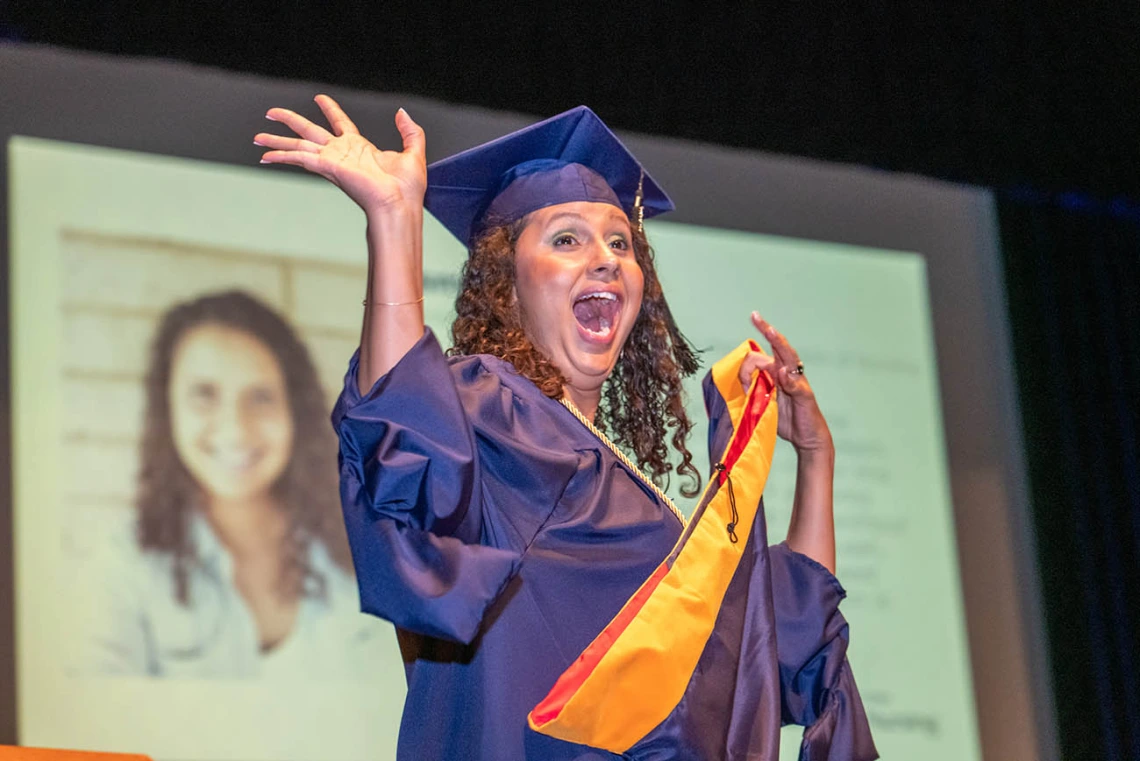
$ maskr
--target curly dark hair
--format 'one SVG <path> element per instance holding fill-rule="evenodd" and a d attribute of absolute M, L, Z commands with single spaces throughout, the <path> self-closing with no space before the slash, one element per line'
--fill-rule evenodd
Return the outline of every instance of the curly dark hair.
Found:
<path fill-rule="evenodd" d="M 653 252 L 643 232 L 633 229 L 633 251 L 645 279 L 641 309 L 615 367 L 604 386 L 595 424 L 636 460 L 660 488 L 667 488 L 674 465 L 669 461 L 668 432 L 672 428 L 671 444 L 682 458 L 675 471 L 689 480 L 680 493 L 689 498 L 699 493 L 701 478 L 685 442 L 693 426 L 685 411 L 682 380 L 698 371 L 697 352 L 675 324 L 656 274 Z M 535 347 L 524 331 L 513 291 L 516 278 L 515 249 L 527 218 L 512 223 L 490 227 L 474 240 L 462 272 L 461 288 L 456 301 L 456 317 L 451 330 L 451 355 L 492 354 L 509 362 L 523 376 L 534 382 L 547 397 L 560 399 L 566 379 L 556 366 Z"/>
<path fill-rule="evenodd" d="M 263 343 L 275 357 L 283 372 L 295 434 L 292 451 L 284 471 L 272 488 L 281 510 L 287 514 L 289 524 L 280 549 L 286 562 L 280 592 L 292 599 L 302 595 L 324 598 L 327 580 L 307 562 L 311 542 L 321 542 L 335 563 L 349 573 L 352 565 L 338 500 L 336 446 L 326 415 L 326 403 L 317 374 L 306 347 L 283 318 L 252 295 L 236 290 L 211 294 L 173 306 L 164 314 L 153 339 L 145 382 L 146 399 L 145 420 L 140 449 L 141 466 L 135 504 L 137 512 L 137 540 L 142 549 L 171 555 L 175 596 L 184 606 L 188 601 L 188 572 L 199 558 L 190 531 L 192 511 L 200 507 L 203 490 L 183 464 L 174 446 L 168 392 L 174 354 L 184 335 L 201 325 L 217 325 L 245 332 Z"/>

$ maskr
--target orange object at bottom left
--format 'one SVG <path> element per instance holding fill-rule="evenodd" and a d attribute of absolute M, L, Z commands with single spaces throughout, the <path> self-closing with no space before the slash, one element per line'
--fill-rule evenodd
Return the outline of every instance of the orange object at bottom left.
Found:
<path fill-rule="evenodd" d="M 112 753 L 26 747 L 0 745 L 0 761 L 152 761 L 148 756 L 135 754 Z"/>

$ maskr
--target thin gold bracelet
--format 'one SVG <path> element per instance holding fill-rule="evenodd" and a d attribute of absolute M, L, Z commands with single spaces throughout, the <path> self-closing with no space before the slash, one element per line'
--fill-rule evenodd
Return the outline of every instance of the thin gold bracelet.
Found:
<path fill-rule="evenodd" d="M 375 302 L 377 301 L 370 302 L 366 299 L 362 300 L 362 305 L 366 306 L 370 304 L 376 306 L 397 306 L 417 304 L 424 301 L 424 297 L 422 294 L 421 297 L 413 301 L 399 302 Z"/>

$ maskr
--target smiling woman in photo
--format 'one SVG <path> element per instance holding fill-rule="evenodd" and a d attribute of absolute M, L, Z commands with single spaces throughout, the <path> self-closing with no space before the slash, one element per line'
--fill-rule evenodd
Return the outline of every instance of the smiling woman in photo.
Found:
<path fill-rule="evenodd" d="M 327 423 L 326 403 L 309 352 L 285 320 L 260 301 L 238 290 L 207 295 L 172 307 L 162 317 L 153 340 L 145 384 L 146 404 L 131 546 L 110 548 L 93 567 L 94 600 L 87 658 L 98 672 L 178 676 L 238 677 L 309 674 L 331 677 L 351 675 L 364 654 L 355 647 L 369 639 L 358 611 L 357 593 L 336 494 L 336 451 Z"/>

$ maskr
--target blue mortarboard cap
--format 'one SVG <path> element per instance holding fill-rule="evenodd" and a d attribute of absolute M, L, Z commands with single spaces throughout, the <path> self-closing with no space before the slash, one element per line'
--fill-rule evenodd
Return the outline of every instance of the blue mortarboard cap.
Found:
<path fill-rule="evenodd" d="M 429 165 L 424 206 L 466 246 L 486 225 L 510 223 L 536 210 L 557 204 L 579 201 L 608 202 L 632 216 L 640 182 L 644 218 L 673 210 L 674 204 L 615 135 L 591 109 L 581 106 Z"/>

